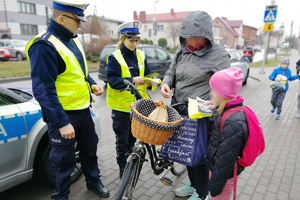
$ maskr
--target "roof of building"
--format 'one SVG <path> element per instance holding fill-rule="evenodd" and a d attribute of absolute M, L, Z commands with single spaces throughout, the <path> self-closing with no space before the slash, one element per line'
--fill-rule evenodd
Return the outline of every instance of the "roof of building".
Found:
<path fill-rule="evenodd" d="M 243 25 L 243 21 L 241 20 L 228 20 L 225 18 L 230 26 L 233 27 L 241 27 L 239 26 Z"/>
<path fill-rule="evenodd" d="M 253 29 L 258 30 L 258 28 L 251 26 L 247 25 L 243 25 L 243 26 L 248 27 Z"/>
<path fill-rule="evenodd" d="M 106 21 L 119 23 L 121 23 L 119 24 L 124 23 L 124 22 L 125 21 L 116 19 L 108 18 L 107 18 L 103 16 L 98 16 L 98 18 L 103 20 Z M 86 18 L 90 18 L 94 15 L 89 15 L 87 16 L 86 17 Z"/>
<path fill-rule="evenodd" d="M 239 35 L 233 28 L 228 21 L 227 18 L 222 17 L 218 17 L 214 20 L 215 22 L 218 18 L 227 28 L 234 36 L 238 37 Z M 241 20 L 236 20 L 239 21 Z"/>
<path fill-rule="evenodd" d="M 140 12 L 140 15 L 135 14 L 134 16 L 134 20 L 138 20 L 142 22 L 142 23 L 146 23 L 153 22 L 153 18 L 156 18 L 157 21 L 162 22 L 168 22 L 183 21 L 186 17 L 186 16 L 192 12 L 193 11 L 178 12 L 174 12 L 174 11 L 172 8 L 171 11 L 172 12 L 166 13 L 148 14 L 147 15 L 145 11 Z M 142 19 L 144 18 L 140 16 L 144 14 L 145 14 L 145 20 Z"/>

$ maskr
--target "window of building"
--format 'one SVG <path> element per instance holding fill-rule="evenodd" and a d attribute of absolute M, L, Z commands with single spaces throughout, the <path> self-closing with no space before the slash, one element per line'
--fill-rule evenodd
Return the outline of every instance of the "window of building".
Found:
<path fill-rule="evenodd" d="M 38 34 L 38 29 L 37 25 L 24 24 L 20 24 L 21 34 L 24 35 L 34 35 Z"/>
<path fill-rule="evenodd" d="M 24 2 L 19 1 L 18 4 L 18 11 L 22 13 L 35 14 L 36 14 L 36 8 L 35 4 Z"/>
<path fill-rule="evenodd" d="M 158 31 L 164 31 L 164 25 L 158 25 Z"/>
<path fill-rule="evenodd" d="M 147 32 L 147 25 L 144 25 L 144 32 Z"/>

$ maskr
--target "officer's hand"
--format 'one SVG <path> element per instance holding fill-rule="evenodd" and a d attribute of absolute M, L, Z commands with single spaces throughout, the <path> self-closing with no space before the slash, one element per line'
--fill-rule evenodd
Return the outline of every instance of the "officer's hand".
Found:
<path fill-rule="evenodd" d="M 98 85 L 92 85 L 91 88 L 92 88 L 92 92 L 97 96 L 100 96 L 104 91 L 102 87 Z"/>
<path fill-rule="evenodd" d="M 165 84 L 161 86 L 161 91 L 160 91 L 162 96 L 165 98 L 170 98 L 173 97 L 169 94 L 168 94 L 170 91 L 170 87 L 166 84 Z"/>
<path fill-rule="evenodd" d="M 66 139 L 71 139 L 75 137 L 75 131 L 72 125 L 70 124 L 69 124 L 65 126 L 60 128 L 59 130 L 61 134 L 62 137 Z"/>
<path fill-rule="evenodd" d="M 142 85 L 146 82 L 145 81 L 143 77 L 134 77 L 132 81 L 133 83 L 138 85 Z"/>

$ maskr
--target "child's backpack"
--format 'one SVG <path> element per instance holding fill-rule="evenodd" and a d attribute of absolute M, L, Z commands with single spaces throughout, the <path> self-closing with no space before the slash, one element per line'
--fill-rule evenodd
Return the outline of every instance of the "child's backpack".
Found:
<path fill-rule="evenodd" d="M 225 112 L 222 118 L 222 119 L 220 128 L 222 132 L 222 129 L 226 119 L 230 116 L 239 111 L 240 111 L 244 112 L 247 120 L 248 128 L 249 133 L 247 142 L 241 156 L 238 160 L 238 162 L 241 166 L 246 167 L 247 167 L 253 164 L 256 158 L 264 151 L 265 147 L 265 143 L 262 129 L 260 124 L 255 114 L 251 109 L 246 106 L 239 106 L 241 107 L 236 107 L 229 110 Z"/>
<path fill-rule="evenodd" d="M 253 164 L 256 158 L 264 151 L 265 147 L 265 143 L 262 129 L 260 124 L 255 114 L 251 109 L 246 106 L 239 106 L 241 107 L 236 107 L 229 110 L 225 112 L 222 118 L 220 128 L 221 132 L 226 119 L 230 116 L 239 111 L 245 112 L 244 113 L 247 120 L 248 128 L 249 135 L 248 133 L 248 139 L 246 143 L 245 147 L 242 153 L 242 155 L 235 164 L 234 167 L 234 198 L 232 199 L 236 200 L 237 175 L 237 163 L 244 167 L 247 167 Z"/>

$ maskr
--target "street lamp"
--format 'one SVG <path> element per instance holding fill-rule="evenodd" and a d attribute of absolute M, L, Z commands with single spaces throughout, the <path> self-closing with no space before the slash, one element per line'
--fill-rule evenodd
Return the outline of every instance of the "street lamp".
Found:
<path fill-rule="evenodd" d="M 156 6 L 158 2 L 159 2 L 161 1 L 157 0 L 155 2 L 154 12 L 153 25 L 153 44 L 155 44 L 155 35 L 156 35 L 158 30 L 156 29 L 158 29 L 156 19 Z"/>

